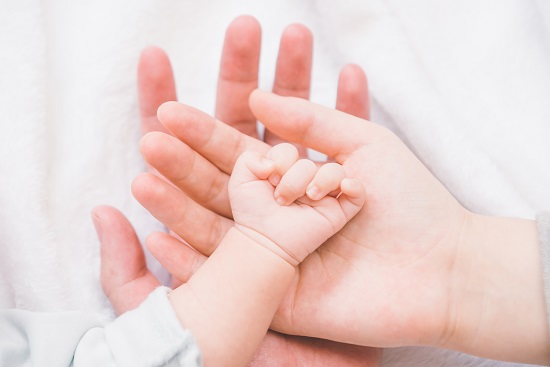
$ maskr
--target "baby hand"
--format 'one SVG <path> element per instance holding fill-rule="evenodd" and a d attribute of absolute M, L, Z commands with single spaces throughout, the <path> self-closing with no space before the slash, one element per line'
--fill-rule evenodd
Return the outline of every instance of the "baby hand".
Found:
<path fill-rule="evenodd" d="M 335 163 L 329 163 L 318 167 L 314 162 L 306 159 L 299 159 L 296 147 L 285 143 L 273 147 L 266 156 L 253 152 L 244 152 L 237 161 L 229 182 L 229 197 L 236 227 L 244 233 L 280 256 L 291 264 L 296 266 L 325 241 L 341 229 L 363 206 L 365 199 L 365 191 L 361 182 L 356 179 L 347 178 L 343 167 Z"/>

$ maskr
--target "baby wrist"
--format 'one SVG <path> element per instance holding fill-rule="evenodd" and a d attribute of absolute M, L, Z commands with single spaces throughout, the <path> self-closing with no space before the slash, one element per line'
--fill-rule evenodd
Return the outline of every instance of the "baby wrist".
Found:
<path fill-rule="evenodd" d="M 271 252 L 279 257 L 285 261 L 292 266 L 295 267 L 299 265 L 301 261 L 296 258 L 291 254 L 288 253 L 272 240 L 267 237 L 259 232 L 255 230 L 245 226 L 235 223 L 235 229 L 247 237 Z"/>

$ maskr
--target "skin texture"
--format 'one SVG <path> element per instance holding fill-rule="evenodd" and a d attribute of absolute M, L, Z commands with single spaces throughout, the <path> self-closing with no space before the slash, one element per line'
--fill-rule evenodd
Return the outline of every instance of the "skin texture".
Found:
<path fill-rule="evenodd" d="M 102 285 L 117 314 L 121 314 L 138 306 L 159 283 L 146 267 L 142 250 L 133 229 L 122 213 L 111 207 L 97 207 L 92 214 L 101 244 L 102 270 Z M 222 57 L 216 109 L 216 114 L 228 124 L 252 136 L 256 136 L 255 120 L 248 105 L 248 95 L 257 85 L 257 66 L 260 44 L 260 27 L 256 20 L 247 16 L 237 18 L 228 28 Z M 380 362 L 381 350 L 361 347 L 307 337 L 291 336 L 269 331 L 251 362 L 251 366 L 377 366 Z M 144 133 L 150 132 L 167 131 L 158 121 L 156 111 L 163 102 L 176 100 L 174 79 L 168 56 L 161 50 L 152 46 L 142 52 L 138 69 L 138 84 L 141 124 Z M 311 32 L 301 25 L 290 25 L 284 32 L 281 39 L 281 49 L 278 56 L 277 77 L 274 84 L 279 91 L 286 90 L 287 95 L 302 95 L 306 90 L 309 95 L 309 77 L 311 70 Z M 366 78 L 360 68 L 350 65 L 343 68 L 339 82 L 337 105 L 352 113 L 368 118 L 369 111 Z M 205 261 L 202 257 L 192 264 L 178 252 L 169 257 L 170 244 L 180 250 L 180 242 L 172 236 L 158 233 L 151 236 L 147 243 L 163 258 L 173 260 L 168 269 L 176 279 L 185 280 Z M 160 190 L 164 193 L 173 194 L 198 210 L 203 207 L 191 200 L 172 185 L 166 185 Z M 155 182 L 165 180 L 150 166 L 152 174 L 141 177 L 145 186 L 156 187 Z M 213 212 L 203 211 L 205 217 L 197 217 L 208 222 L 219 216 Z M 167 208 L 166 219 L 179 214 L 176 207 Z M 299 70 L 294 78 L 291 70 Z M 163 239 L 159 247 L 157 239 Z"/>
<path fill-rule="evenodd" d="M 389 346 L 413 344 L 424 338 L 427 344 L 436 343 L 445 331 L 448 306 L 439 301 L 449 299 L 447 280 L 435 271 L 423 268 L 428 255 L 429 266 L 448 268 L 451 273 L 455 242 L 460 233 L 447 233 L 448 228 L 460 228 L 467 214 L 400 141 L 387 131 L 371 123 L 326 109 L 318 112 L 292 98 L 292 110 L 282 102 L 276 105 L 262 102 L 272 97 L 256 91 L 251 98 L 251 105 L 260 120 L 280 134 L 292 130 L 292 138 L 298 137 L 340 162 L 347 173 L 362 179 L 367 190 L 367 206 L 346 227 L 306 259 L 300 266 L 293 284 L 282 303 L 272 325 L 274 329 L 287 333 L 319 337 L 356 344 Z M 157 156 L 171 157 L 174 165 L 180 167 L 180 173 L 195 177 L 193 182 L 200 182 L 203 191 L 217 192 L 215 200 L 204 200 L 196 195 L 191 197 L 204 207 L 179 205 L 186 213 L 178 218 L 182 219 L 181 228 L 189 228 L 189 232 L 179 230 L 179 226 L 171 227 L 193 247 L 200 253 L 208 256 L 225 233 L 225 223 L 232 223 L 229 217 L 210 215 L 214 220 L 188 223 L 186 218 L 195 218 L 194 208 L 201 212 L 224 213 L 222 203 L 229 204 L 228 192 L 224 191 L 236 159 L 241 151 L 254 150 L 264 153 L 269 147 L 246 136 L 191 107 L 175 103 L 166 103 L 158 110 L 159 119 L 180 142 L 169 147 L 154 143 Z M 151 189 L 155 200 L 141 200 L 148 193 L 134 191 L 138 200 L 155 215 L 156 206 L 168 201 L 160 190 Z M 190 181 L 174 181 L 175 187 L 191 196 L 195 192 Z M 145 158 L 171 181 L 171 176 L 145 153 Z M 206 239 L 193 236 L 198 232 L 215 234 Z M 408 314 L 394 305 L 409 304 Z M 379 317 L 357 318 L 357 314 L 366 313 Z M 142 149 L 149 150 L 147 136 L 142 142 Z M 420 295 L 416 283 L 425 284 Z M 315 129 L 307 129 L 305 124 L 315 124 Z M 431 200 L 414 200 L 417 196 Z M 175 160 L 179 155 L 188 159 Z M 185 167 L 184 161 L 194 161 Z M 138 179 L 133 185 L 142 185 Z M 226 144 L 224 149 L 220 149 L 222 142 Z M 364 330 L 372 331 L 366 336 Z M 233 157 L 226 152 L 235 152 Z M 412 212 L 417 215 L 402 215 Z M 449 243 L 439 241 L 449 239 Z"/>
<path fill-rule="evenodd" d="M 368 121 L 300 99 L 256 91 L 250 97 L 250 106 L 256 117 L 277 135 L 325 153 L 340 163 L 348 175 L 359 178 L 366 188 L 367 203 L 357 216 L 300 264 L 293 283 L 273 320 L 272 328 L 281 332 L 319 337 L 349 343 L 384 346 L 417 345 L 443 346 L 491 358 L 532 363 L 547 363 L 549 353 L 539 255 L 534 221 L 477 216 L 465 210 L 393 133 Z M 188 106 L 169 102 L 159 109 L 159 119 L 180 142 L 178 146 L 157 150 L 158 156 L 177 156 L 173 148 L 194 162 L 183 174 L 194 175 L 204 188 L 223 187 L 241 151 L 266 151 L 267 146 Z M 197 251 L 188 251 L 180 246 L 181 256 L 196 264 L 221 241 L 214 234 L 206 242 L 181 230 L 182 235 Z M 203 206 L 199 209 L 217 214 L 229 195 L 222 190 L 216 192 L 216 206 L 193 195 L 196 190 L 185 183 L 176 186 Z M 194 230 L 224 235 L 222 224 L 231 218 L 213 215 L 214 221 L 195 224 Z M 194 217 L 193 209 L 180 202 L 186 214 L 174 229 L 185 228 L 185 219 Z M 217 175 L 201 176 L 201 172 L 217 170 Z M 167 199 L 156 195 L 157 204 Z M 148 208 L 155 215 L 156 209 L 154 204 Z"/>

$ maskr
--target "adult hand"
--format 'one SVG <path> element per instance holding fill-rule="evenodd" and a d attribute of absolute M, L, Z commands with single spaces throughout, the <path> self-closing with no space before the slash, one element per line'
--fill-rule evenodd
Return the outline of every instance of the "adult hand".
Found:
<path fill-rule="evenodd" d="M 121 213 L 110 207 L 94 208 L 93 216 L 101 243 L 102 271 L 102 285 L 117 314 L 121 314 L 138 306 L 159 283 L 146 267 L 142 249 L 131 225 Z M 247 104 L 249 93 L 257 87 L 257 77 L 260 46 L 260 29 L 258 23 L 251 17 L 239 17 L 228 27 L 221 64 L 216 113 L 234 127 L 252 135 L 256 134 L 256 125 Z M 379 365 L 381 351 L 312 338 L 289 336 L 269 331 L 250 366 L 296 366 L 300 365 L 323 366 L 352 366 Z M 153 131 L 167 131 L 159 122 L 156 115 L 157 108 L 164 102 L 176 99 L 175 83 L 169 60 L 165 53 L 157 48 L 148 48 L 142 54 L 138 70 L 138 84 L 142 131 L 146 133 Z M 274 90 L 284 94 L 306 96 L 309 92 L 309 76 L 311 69 L 312 34 L 303 26 L 296 25 L 288 27 L 282 37 Z M 180 265 L 171 267 L 171 272 L 175 278 L 183 279 L 189 271 Z M 341 104 L 350 104 L 356 108 L 368 108 L 368 104 L 353 104 L 352 89 L 350 95 L 339 99 Z M 300 78 L 294 78 L 293 69 L 300 72 Z M 274 139 L 267 133 L 267 139 Z M 166 259 L 169 253 L 164 253 Z"/>
<path fill-rule="evenodd" d="M 300 99 L 284 97 L 258 91 L 251 94 L 250 103 L 253 114 L 277 135 L 320 151 L 332 157 L 344 167 L 349 177 L 360 178 L 367 189 L 366 205 L 356 217 L 301 264 L 293 286 L 289 291 L 272 324 L 274 330 L 299 335 L 308 335 L 355 344 L 385 346 L 418 345 L 443 346 L 491 358 L 542 364 L 548 357 L 544 303 L 535 225 L 530 221 L 476 216 L 464 209 L 393 133 L 370 122 Z M 160 202 L 172 199 L 171 205 L 180 206 L 186 211 L 184 216 L 163 219 L 199 252 L 179 246 L 180 255 L 191 271 L 213 250 L 225 232 L 229 219 L 215 214 L 228 197 L 224 187 L 236 159 L 245 150 L 265 151 L 267 147 L 191 107 L 172 103 L 159 108 L 159 119 L 177 138 L 168 149 L 158 151 L 149 162 L 171 177 L 172 167 L 180 167 L 179 177 L 193 177 L 193 180 L 173 180 L 175 184 L 202 204 L 190 207 L 159 185 L 149 188 Z M 147 159 L 158 142 L 156 135 L 145 138 L 141 147 Z M 175 244 L 157 236 L 150 241 L 153 247 L 169 246 L 175 250 Z M 198 223 L 189 219 L 208 211 L 211 220 Z M 205 199 L 209 195 L 216 195 L 216 205 Z M 156 208 L 150 201 L 145 204 L 154 213 Z M 173 160 L 170 165 L 157 163 L 167 162 L 168 156 Z M 209 237 L 195 235 L 203 232 L 210 233 Z"/>
<path fill-rule="evenodd" d="M 367 190 L 366 205 L 356 217 L 301 264 L 295 281 L 271 326 L 281 332 L 313 336 L 357 344 L 389 346 L 416 344 L 421 340 L 435 344 L 445 335 L 449 306 L 448 272 L 453 272 L 454 243 L 440 242 L 456 240 L 467 216 L 465 211 L 395 136 L 388 131 L 367 121 L 292 99 L 290 107 L 285 99 L 280 100 L 259 91 L 251 96 L 251 105 L 261 121 L 279 134 L 323 152 L 343 165 L 349 177 L 361 178 Z M 134 194 L 140 202 L 161 220 L 199 252 L 180 246 L 188 263 L 199 264 L 210 254 L 233 223 L 231 219 L 219 214 L 227 204 L 227 181 L 238 156 L 246 150 L 267 151 L 268 145 L 246 136 L 191 107 L 169 102 L 159 108 L 159 118 L 176 138 L 158 134 L 146 135 L 141 142 L 145 159 L 195 201 L 162 182 L 149 180 L 147 187 L 140 178 L 134 182 Z M 159 255 L 157 249 L 168 244 L 168 240 L 157 235 L 149 241 L 153 252 L 168 267 L 172 266 Z M 276 107 L 272 107 L 265 100 L 275 101 Z M 449 228 L 458 228 L 456 233 L 448 233 Z M 164 206 L 178 208 L 169 212 Z M 448 269 L 441 275 L 440 268 Z M 434 228 L 433 222 L 441 224 Z M 196 264 L 187 269 L 196 269 Z"/>

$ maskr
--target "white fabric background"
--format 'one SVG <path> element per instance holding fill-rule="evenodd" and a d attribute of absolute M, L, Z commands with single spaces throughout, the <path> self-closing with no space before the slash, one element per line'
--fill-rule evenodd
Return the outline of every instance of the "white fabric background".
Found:
<path fill-rule="evenodd" d="M 128 188 L 133 177 L 145 168 L 136 146 L 140 136 L 135 78 L 139 51 L 151 43 L 165 48 L 173 61 L 180 100 L 212 113 L 218 66 L 225 28 L 234 17 L 243 13 L 255 15 L 264 28 L 260 87 L 270 89 L 280 33 L 291 22 L 302 22 L 311 28 L 316 36 L 312 100 L 331 106 L 334 102 L 338 69 L 348 62 L 358 63 L 367 71 L 373 98 L 373 120 L 392 128 L 466 207 L 478 213 L 532 218 L 538 210 L 550 208 L 550 43 L 549 32 L 550 6 L 548 1 L 511 0 L 461 1 L 415 0 L 352 0 L 337 2 L 325 0 L 208 1 L 172 0 L 107 1 L 23 0 L 0 4 L 0 173 L 0 306 L 39 310 L 87 309 L 105 320 L 113 316 L 98 282 L 99 264 L 98 243 L 88 213 L 96 204 L 114 205 L 127 214 L 142 238 L 151 231 L 162 228 L 132 199 Z M 495 366 L 504 364 L 423 348 L 402 348 L 384 353 L 386 366 Z"/>

